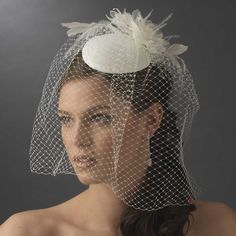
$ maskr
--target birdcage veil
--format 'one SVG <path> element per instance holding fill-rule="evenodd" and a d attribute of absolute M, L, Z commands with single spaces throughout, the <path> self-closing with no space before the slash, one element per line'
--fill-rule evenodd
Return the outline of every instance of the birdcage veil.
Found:
<path fill-rule="evenodd" d="M 166 24 L 171 15 L 158 24 L 153 23 L 149 19 L 151 12 L 144 18 L 138 9 L 130 13 L 113 8 L 108 19 L 90 23 L 71 22 L 61 24 L 69 29 L 67 33 L 69 37 L 58 51 L 50 66 L 34 121 L 30 149 L 30 169 L 33 173 L 54 175 L 87 173 L 91 178 L 109 185 L 115 194 L 127 204 L 137 209 L 150 210 L 159 209 L 168 205 L 184 205 L 189 204 L 189 199 L 196 198 L 198 189 L 184 165 L 184 148 L 188 139 L 194 116 L 200 107 L 192 76 L 188 70 L 184 61 L 178 56 L 187 50 L 187 46 L 180 44 L 169 44 L 170 37 L 164 37 L 161 30 Z M 148 109 L 154 104 L 158 104 L 161 109 L 159 126 L 151 133 L 143 125 Z M 84 113 L 78 117 L 76 111 L 106 102 L 107 108 L 98 114 L 92 113 Z M 62 104 L 72 112 L 57 114 Z"/>

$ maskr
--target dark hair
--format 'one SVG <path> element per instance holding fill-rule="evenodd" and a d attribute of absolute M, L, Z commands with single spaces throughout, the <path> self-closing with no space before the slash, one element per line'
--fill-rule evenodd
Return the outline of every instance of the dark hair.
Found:
<path fill-rule="evenodd" d="M 160 186 L 160 193 L 162 202 L 166 202 L 167 206 L 161 209 L 148 211 L 140 210 L 128 206 L 123 214 L 120 225 L 123 236 L 183 236 L 188 231 L 190 224 L 189 216 L 192 216 L 192 211 L 196 210 L 195 204 L 185 204 L 191 199 L 187 199 L 186 193 L 192 192 L 191 186 L 189 185 L 188 180 L 181 164 L 178 160 L 179 153 L 178 146 L 180 139 L 180 132 L 176 126 L 177 113 L 168 109 L 168 99 L 172 86 L 171 73 L 165 68 L 165 64 L 159 65 L 150 65 L 149 67 L 135 73 L 134 91 L 132 101 L 133 108 L 135 112 L 142 112 L 154 103 L 158 102 L 162 105 L 164 112 L 162 121 L 160 126 L 150 140 L 151 156 L 153 162 L 148 171 L 145 177 L 152 180 L 148 182 L 149 184 L 140 186 L 141 193 L 143 189 L 142 201 L 137 201 L 134 195 L 132 202 L 138 208 L 145 204 L 146 200 L 155 199 L 156 186 Z M 82 58 L 81 53 L 79 53 L 70 66 L 69 69 L 58 87 L 58 92 L 66 82 L 76 79 L 80 79 L 93 76 L 101 76 L 109 82 L 111 79 L 111 75 L 106 73 L 102 73 L 92 69 L 86 65 Z M 117 92 L 122 91 L 122 94 L 129 93 L 127 86 L 133 73 L 127 73 L 126 77 L 122 78 L 123 83 L 119 80 L 119 86 L 116 86 Z M 175 170 L 175 175 L 168 179 L 163 177 L 168 167 Z M 168 205 L 171 199 L 176 199 L 177 203 L 182 201 L 183 205 Z M 169 188 L 161 188 L 161 186 L 165 186 L 170 181 L 172 183 Z M 187 231 L 183 232 L 186 221 L 188 224 Z M 143 81 L 148 72 L 148 77 L 144 85 Z M 113 74 L 112 77 L 115 82 L 116 74 Z M 169 116 L 169 119 L 164 119 L 165 116 Z M 152 173 L 155 169 L 159 172 Z M 183 191 L 179 191 L 181 186 Z M 194 199 L 193 195 L 189 196 Z M 119 79 L 119 75 L 116 78 Z"/>

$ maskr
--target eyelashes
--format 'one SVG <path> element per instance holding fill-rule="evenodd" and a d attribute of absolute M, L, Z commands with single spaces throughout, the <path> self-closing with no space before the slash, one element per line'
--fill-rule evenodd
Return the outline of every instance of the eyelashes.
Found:
<path fill-rule="evenodd" d="M 90 122 L 94 123 L 92 122 L 98 123 L 96 122 L 101 123 L 110 123 L 112 121 L 112 117 L 109 115 L 104 114 L 100 113 L 99 113 L 95 115 L 93 115 L 87 119 L 86 118 L 86 122 L 87 122 L 91 123 Z M 72 123 L 73 119 L 69 116 L 59 116 L 60 123 L 63 125 L 68 125 Z"/>
<path fill-rule="evenodd" d="M 64 125 L 66 124 L 70 121 L 70 117 L 68 116 L 59 116 L 60 123 Z"/>
<path fill-rule="evenodd" d="M 111 116 L 109 115 L 104 114 L 100 113 L 98 114 L 97 114 L 91 117 L 91 120 L 94 121 L 100 121 L 98 122 L 102 121 L 109 122 L 111 121 Z"/>

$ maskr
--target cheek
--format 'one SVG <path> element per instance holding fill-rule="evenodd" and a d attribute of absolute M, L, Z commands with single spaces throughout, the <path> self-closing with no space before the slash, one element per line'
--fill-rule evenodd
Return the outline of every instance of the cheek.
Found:
<path fill-rule="evenodd" d="M 130 186 L 138 186 L 145 174 L 147 170 L 147 166 L 146 161 L 147 157 L 145 152 L 146 148 L 144 134 L 145 136 L 145 129 L 142 123 L 136 123 L 136 125 L 132 124 L 126 126 L 124 134 L 122 143 L 119 154 L 119 160 L 117 168 L 117 177 L 119 179 L 124 190 L 124 192 L 128 192 L 130 190 Z M 127 185 L 127 180 L 131 181 L 131 185 Z"/>
<path fill-rule="evenodd" d="M 93 133 L 93 139 L 96 151 L 95 149 L 95 151 L 98 155 L 100 153 L 107 154 L 105 153 L 110 154 L 112 149 L 112 134 L 111 129 L 103 129 L 99 130 L 95 130 Z"/>
<path fill-rule="evenodd" d="M 139 146 L 141 139 L 142 141 L 142 136 L 144 135 L 145 131 L 143 124 L 137 120 L 134 119 L 127 123 L 124 133 L 124 145 L 129 146 L 129 148 L 134 149 L 135 149 Z"/>
<path fill-rule="evenodd" d="M 67 131 L 63 128 L 61 128 L 61 135 L 63 143 L 66 149 L 68 149 L 70 144 L 71 137 L 70 132 Z"/>
<path fill-rule="evenodd" d="M 131 120 L 131 121 L 127 123 L 124 133 L 123 138 L 123 140 L 120 153 L 120 158 L 128 165 L 129 162 L 133 162 L 134 159 L 138 161 L 138 162 L 142 162 L 144 158 L 145 159 L 143 154 L 145 147 L 145 137 L 144 137 L 146 130 L 145 132 L 145 127 L 142 122 Z"/>
<path fill-rule="evenodd" d="M 91 132 L 90 137 L 92 141 L 92 149 L 95 153 L 101 153 L 105 154 L 106 152 L 110 152 L 110 151 L 112 148 L 112 134 L 111 129 L 107 128 L 93 128 Z M 71 147 L 76 144 L 75 143 L 73 139 L 73 132 L 69 129 L 62 128 L 61 130 L 61 134 L 64 146 L 65 146 L 68 151 L 70 151 Z"/>
<path fill-rule="evenodd" d="M 135 155 L 135 153 L 137 153 L 138 148 L 140 148 L 141 133 L 137 126 L 135 129 L 133 126 L 132 129 L 127 129 L 124 133 L 122 145 L 122 149 L 123 153 L 127 153 L 126 156 L 130 157 Z"/>

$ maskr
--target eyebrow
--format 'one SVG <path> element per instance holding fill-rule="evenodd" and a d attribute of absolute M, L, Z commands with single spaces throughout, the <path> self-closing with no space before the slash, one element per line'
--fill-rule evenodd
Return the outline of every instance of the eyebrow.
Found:
<path fill-rule="evenodd" d="M 94 106 L 88 109 L 85 113 L 89 114 L 92 113 L 93 113 L 99 110 L 104 109 L 110 109 L 110 106 L 100 104 L 95 106 Z M 70 115 L 70 113 L 66 111 L 58 109 L 58 113 Z"/>

